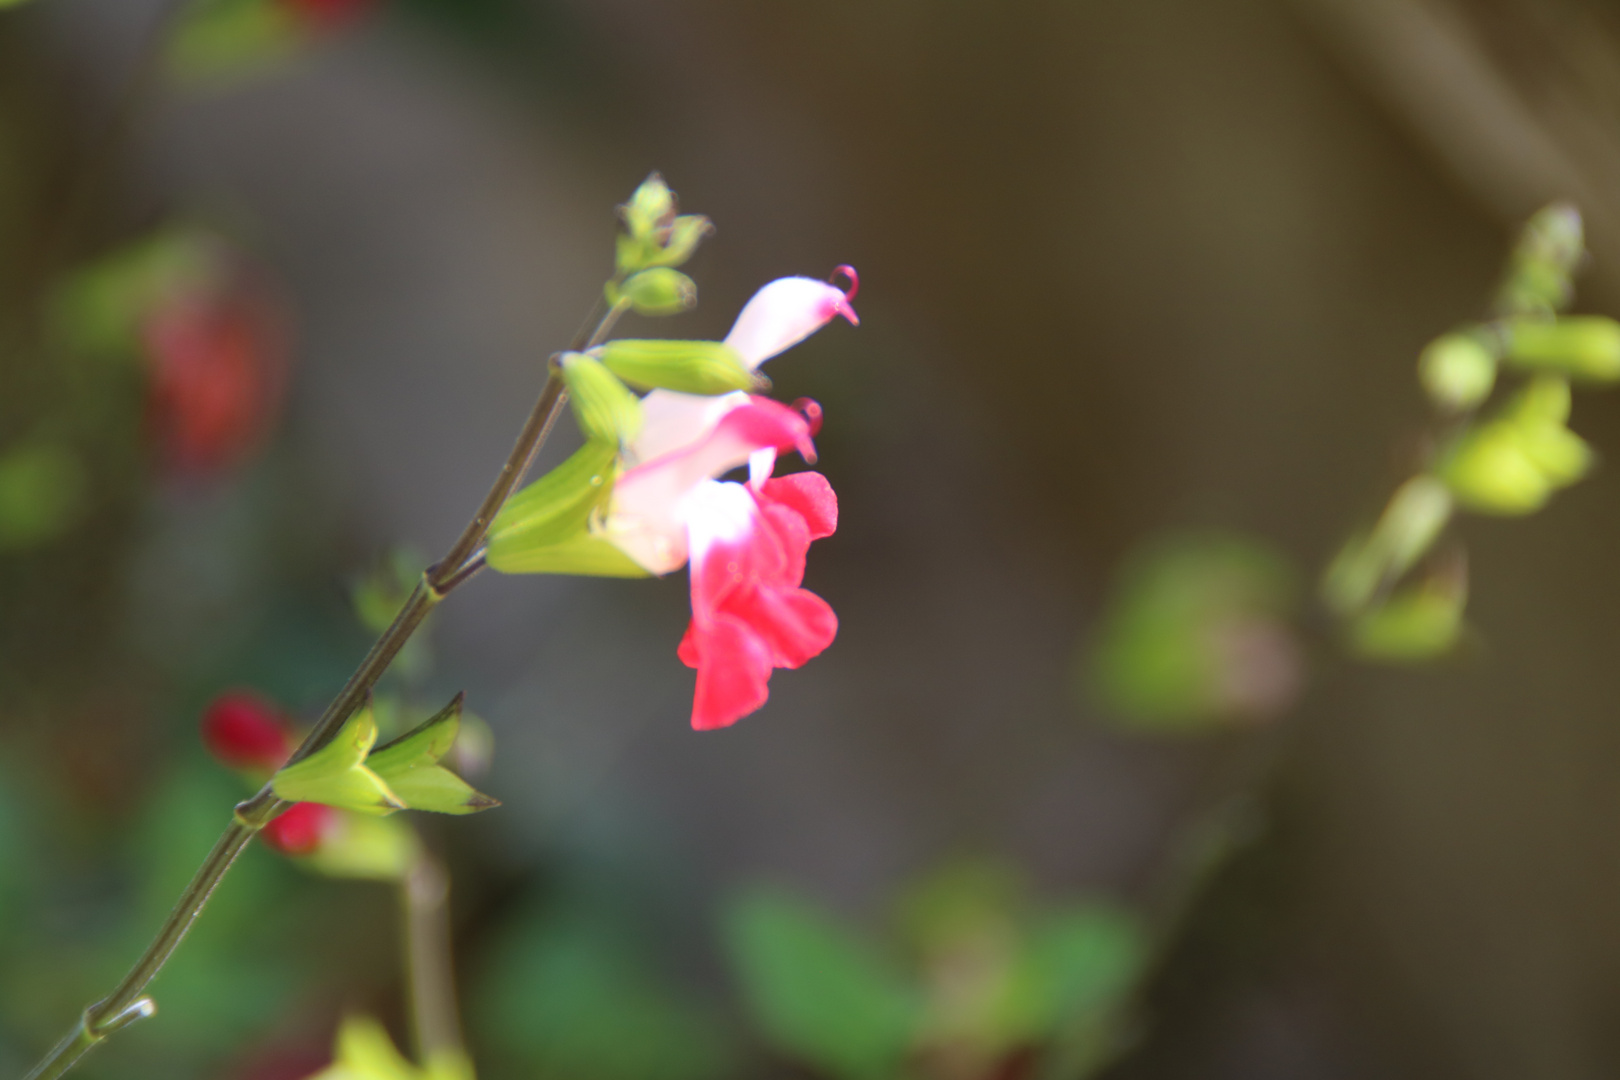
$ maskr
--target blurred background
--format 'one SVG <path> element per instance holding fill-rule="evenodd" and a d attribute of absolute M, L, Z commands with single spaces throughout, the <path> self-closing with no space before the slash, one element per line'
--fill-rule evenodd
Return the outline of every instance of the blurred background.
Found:
<path fill-rule="evenodd" d="M 821 463 L 843 506 L 839 532 L 814 546 L 807 583 L 840 613 L 838 642 L 803 670 L 777 674 L 768 707 L 728 731 L 688 731 L 691 674 L 674 656 L 688 612 L 684 574 L 656 582 L 481 575 L 442 608 L 400 689 L 431 710 L 459 689 L 493 736 L 492 813 L 420 823 L 451 869 L 458 982 L 470 1047 L 485 1076 L 665 1080 L 711 1077 L 1600 1077 L 1620 1069 L 1620 668 L 1620 481 L 1602 468 L 1528 520 L 1467 517 L 1471 640 L 1439 664 L 1380 667 L 1344 658 L 1311 600 L 1322 566 L 1410 470 L 1429 417 L 1414 366 L 1430 338 L 1484 314 L 1521 223 L 1553 198 L 1580 205 L 1592 254 L 1576 310 L 1616 314 L 1620 276 L 1620 11 L 1603 0 L 1142 0 L 1133 4 L 876 1 L 806 5 L 612 0 L 253 0 L 198 30 L 158 0 L 35 0 L 0 13 L 0 1067 L 19 1074 L 130 964 L 247 788 L 202 750 L 198 717 L 221 692 L 246 687 L 308 724 L 370 641 L 350 593 L 396 563 L 419 569 L 450 544 L 500 463 L 542 380 L 611 273 L 615 208 L 653 168 L 719 231 L 691 263 L 699 309 L 625 333 L 718 338 L 755 287 L 777 276 L 859 268 L 861 327 L 833 326 L 770 365 L 778 397 L 822 402 Z M 331 879 L 255 844 L 153 991 L 161 1011 L 90 1058 L 85 1076 L 295 1078 L 321 1068 L 345 1010 L 381 1016 L 404 1046 L 396 898 L 386 885 Z M 1094 686 L 1110 611 L 1138 589 L 1196 592 L 1204 566 L 1261 596 L 1225 657 L 1213 706 L 1133 711 Z M 1578 394 L 1571 424 L 1605 457 L 1620 454 L 1620 397 Z M 1073 992 L 1007 1006 L 1060 938 L 1074 945 Z M 132 316 L 153 279 L 185 301 Z M 1145 586 L 1164 557 L 1184 575 Z"/>

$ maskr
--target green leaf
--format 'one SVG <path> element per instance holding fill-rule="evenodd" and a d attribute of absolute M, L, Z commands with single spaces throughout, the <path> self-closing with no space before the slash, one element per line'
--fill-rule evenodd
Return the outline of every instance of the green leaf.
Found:
<path fill-rule="evenodd" d="M 79 520 L 87 507 L 88 482 L 80 462 L 67 448 L 53 443 L 37 442 L 21 446 L 0 457 L 0 551 L 32 548 L 46 543 L 63 533 Z"/>
<path fill-rule="evenodd" d="M 293 6 L 268 0 L 200 0 L 189 5 L 169 45 L 168 64 L 172 76 L 184 82 L 216 81 L 261 70 L 291 54 L 303 36 Z"/>
<path fill-rule="evenodd" d="M 309 756 L 282 768 L 272 779 L 272 787 L 278 798 L 289 801 L 313 802 L 369 813 L 385 814 L 404 807 L 386 783 L 365 765 L 364 761 L 377 737 L 377 726 L 369 704 L 352 715 L 328 742 Z"/>
<path fill-rule="evenodd" d="M 583 353 L 563 353 L 559 361 L 578 423 L 588 440 L 623 446 L 634 440 L 643 425 L 639 399 L 610 371 L 595 358 Z"/>
<path fill-rule="evenodd" d="M 600 896 L 585 896 L 530 912 L 516 927 L 499 932 L 490 950 L 488 975 L 480 980 L 470 1017 L 487 1039 L 519 1062 L 512 1075 L 600 1080 L 707 1080 L 734 1075 L 732 1050 L 721 1026 L 690 990 L 669 986 L 649 961 L 650 950 L 638 938 L 636 925 L 626 923 Z"/>
<path fill-rule="evenodd" d="M 452 747 L 458 734 L 464 695 L 459 693 L 449 705 L 414 729 L 371 753 L 365 764 L 384 781 L 395 796 L 409 809 L 454 814 L 469 814 L 500 805 L 499 801 L 479 792 L 438 762 Z"/>
<path fill-rule="evenodd" d="M 225 254 L 220 238 L 195 226 L 174 225 L 109 253 L 72 274 L 51 298 L 50 322 L 53 337 L 70 353 L 114 360 L 133 360 L 141 349 L 141 323 L 158 303 L 204 286 L 219 273 Z"/>
<path fill-rule="evenodd" d="M 1270 716 L 1292 700 L 1300 663 L 1287 621 L 1296 593 L 1291 566 L 1270 549 L 1245 538 L 1215 534 L 1191 534 L 1154 541 L 1133 555 L 1119 576 L 1082 669 L 1089 689 L 1116 721 L 1135 728 L 1163 732 L 1199 732 Z"/>
<path fill-rule="evenodd" d="M 798 899 L 772 890 L 746 893 L 729 909 L 724 928 L 728 953 L 750 1009 L 766 1038 L 783 1052 L 843 1080 L 884 1080 L 899 1074 L 921 1015 L 917 991 L 848 931 Z"/>
<path fill-rule="evenodd" d="M 749 369 L 735 349 L 720 341 L 617 339 L 592 350 L 610 371 L 632 385 L 644 388 L 659 388 L 694 394 L 713 395 L 739 390 L 759 390 L 764 384 L 763 378 Z"/>

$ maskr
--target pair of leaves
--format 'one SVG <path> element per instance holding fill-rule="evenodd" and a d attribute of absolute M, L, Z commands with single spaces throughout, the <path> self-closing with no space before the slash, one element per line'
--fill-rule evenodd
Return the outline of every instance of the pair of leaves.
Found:
<path fill-rule="evenodd" d="M 464 815 L 499 805 L 497 801 L 481 793 L 439 763 L 453 745 L 459 730 L 463 695 L 458 695 L 450 704 L 416 728 L 380 748 L 372 749 L 379 733 L 371 704 L 357 711 L 322 748 L 278 771 L 271 784 L 277 796 L 287 801 L 319 803 L 366 813 L 383 814 L 406 808 Z"/>

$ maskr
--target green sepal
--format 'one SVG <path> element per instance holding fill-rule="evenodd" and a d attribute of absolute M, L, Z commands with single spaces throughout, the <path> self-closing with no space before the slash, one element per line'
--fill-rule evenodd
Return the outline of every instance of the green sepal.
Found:
<path fill-rule="evenodd" d="M 654 170 L 638 187 L 629 200 L 619 208 L 629 235 L 639 239 L 648 238 L 674 215 L 675 207 L 674 195 L 660 174 Z"/>
<path fill-rule="evenodd" d="M 333 1063 L 309 1080 L 421 1080 L 422 1074 L 397 1048 L 383 1026 L 371 1017 L 354 1015 L 345 1019 L 338 1032 Z"/>
<path fill-rule="evenodd" d="M 1588 445 L 1566 427 L 1572 399 L 1567 381 L 1561 378 L 1543 376 L 1532 380 L 1498 417 L 1463 435 L 1447 454 L 1438 472 L 1462 504 L 1479 512 L 1506 515 L 1527 514 L 1539 509 L 1554 492 L 1579 480 L 1589 471 L 1595 456 Z"/>
<path fill-rule="evenodd" d="M 367 813 L 387 814 L 404 806 L 384 781 L 363 763 L 377 738 L 378 729 L 369 704 L 354 713 L 325 745 L 308 756 L 280 769 L 272 779 L 272 789 L 278 798 L 294 802 L 313 802 Z"/>
<path fill-rule="evenodd" d="M 487 563 L 491 568 L 508 573 L 547 573 L 630 578 L 652 576 L 650 572 L 609 541 L 585 531 L 575 536 L 546 546 L 510 545 L 498 551 L 492 543 L 487 554 Z"/>
<path fill-rule="evenodd" d="M 662 244 L 651 248 L 648 252 L 642 265 L 648 267 L 677 267 L 688 261 L 702 240 L 713 233 L 714 227 L 710 219 L 702 215 L 681 215 L 674 219 Z"/>
<path fill-rule="evenodd" d="M 563 353 L 559 362 L 578 423 L 588 440 L 625 445 L 632 441 L 640 431 L 642 420 L 640 400 L 608 369 L 593 357 L 583 353 Z"/>
<path fill-rule="evenodd" d="M 1443 460 L 1437 473 L 1462 505 L 1476 512 L 1507 516 L 1530 514 L 1540 509 L 1555 490 L 1554 484 L 1526 450 L 1521 431 L 1512 422 L 1496 420 L 1468 432 Z"/>
<path fill-rule="evenodd" d="M 1390 662 L 1415 663 L 1437 658 L 1451 651 L 1461 638 L 1465 625 L 1462 618 L 1467 596 L 1466 579 L 1462 574 L 1440 575 L 1396 593 L 1387 603 L 1358 617 L 1348 627 L 1348 643 L 1351 651 L 1365 659 Z"/>
<path fill-rule="evenodd" d="M 642 388 L 659 388 L 694 394 L 715 395 L 738 390 L 759 390 L 769 383 L 747 367 L 735 349 L 721 341 L 619 339 L 607 343 L 593 351 L 607 369 L 624 381 Z"/>
<path fill-rule="evenodd" d="M 635 313 L 646 316 L 662 316 L 679 314 L 695 307 L 698 298 L 697 287 L 691 278 L 677 270 L 660 267 L 638 272 L 623 282 L 622 286 L 609 286 L 627 301 Z"/>
<path fill-rule="evenodd" d="M 414 729 L 373 752 L 367 760 L 368 766 L 387 783 L 396 796 L 410 809 L 453 814 L 469 814 L 500 805 L 499 801 L 481 793 L 438 763 L 453 745 L 458 734 L 464 695 L 459 693 L 446 707 Z"/>
<path fill-rule="evenodd" d="M 1551 320 L 1522 318 L 1508 321 L 1504 326 L 1508 362 L 1521 370 L 1550 373 L 1600 382 L 1620 381 L 1620 323 L 1603 316 L 1577 316 Z"/>
<path fill-rule="evenodd" d="M 497 515 L 488 534 L 486 561 L 491 567 L 504 572 L 525 572 L 518 568 L 528 553 L 585 535 L 592 513 L 611 496 L 619 448 L 615 443 L 600 440 L 589 442 L 558 466 L 511 497 Z"/>
<path fill-rule="evenodd" d="M 401 881 L 421 855 L 417 833 L 400 818 L 349 814 L 341 816 L 312 853 L 297 857 L 298 865 L 332 878 L 392 882 Z"/>

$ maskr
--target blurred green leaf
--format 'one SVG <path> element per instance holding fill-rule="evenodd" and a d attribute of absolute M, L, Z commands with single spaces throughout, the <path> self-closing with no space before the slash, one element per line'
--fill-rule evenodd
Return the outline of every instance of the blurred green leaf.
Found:
<path fill-rule="evenodd" d="M 771 889 L 745 892 L 728 909 L 723 927 L 728 953 L 750 1009 L 766 1038 L 784 1053 L 845 1080 L 880 1080 L 898 1075 L 918 1025 L 922 1006 L 916 989 L 845 928 L 797 898 Z"/>
<path fill-rule="evenodd" d="M 293 6 L 273 0 L 199 0 L 191 4 L 169 45 L 168 66 L 173 77 L 185 82 L 215 82 L 260 71 L 290 54 L 302 37 Z"/>
<path fill-rule="evenodd" d="M 1295 600 L 1294 575 L 1287 561 L 1260 543 L 1234 536 L 1192 534 L 1155 541 L 1133 555 L 1118 578 L 1083 669 L 1096 696 L 1123 724 L 1148 730 L 1194 732 L 1271 715 L 1292 702 L 1300 672 L 1297 650 L 1286 622 Z"/>
<path fill-rule="evenodd" d="M 471 1015 L 494 1043 L 522 1061 L 531 1075 L 584 1080 L 714 1080 L 732 1070 L 731 1050 L 707 1012 L 657 979 L 634 944 L 634 931 L 598 909 L 582 905 L 543 909 L 497 940 L 488 977 L 483 981 Z"/>
<path fill-rule="evenodd" d="M 141 349 L 141 325 L 157 304 L 205 285 L 220 272 L 224 252 L 219 238 L 206 230 L 190 224 L 176 224 L 159 230 L 97 259 L 69 277 L 52 298 L 51 323 L 53 334 L 69 351 L 78 355 L 112 359 L 133 359 Z"/>
<path fill-rule="evenodd" d="M 48 542 L 61 534 L 77 522 L 87 507 L 88 480 L 78 459 L 65 447 L 51 443 L 37 442 L 15 448 L 0 458 L 0 551 L 33 548 Z"/>

